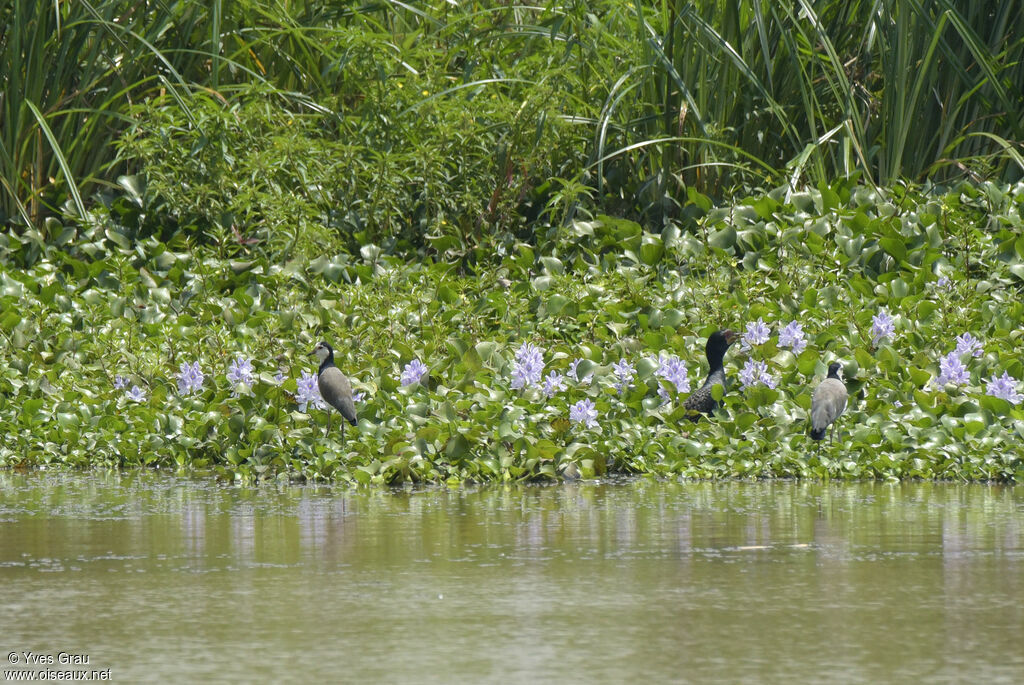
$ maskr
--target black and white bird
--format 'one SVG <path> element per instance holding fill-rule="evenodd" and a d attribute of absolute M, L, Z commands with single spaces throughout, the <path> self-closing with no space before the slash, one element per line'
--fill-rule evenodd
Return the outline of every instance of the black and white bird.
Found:
<path fill-rule="evenodd" d="M 318 388 L 323 399 L 340 413 L 343 418 L 353 425 L 357 424 L 356 413 L 350 381 L 334 363 L 334 351 L 330 344 L 322 341 L 316 345 L 312 353 L 317 356 L 320 361 L 318 372 Z M 327 431 L 330 431 L 331 414 L 329 409 Z M 341 429 L 344 435 L 344 422 Z"/>
<path fill-rule="evenodd" d="M 814 440 L 818 441 L 822 440 L 828 427 L 832 425 L 830 440 L 831 445 L 835 430 L 834 423 L 846 408 L 848 396 L 847 389 L 839 375 L 842 365 L 838 362 L 833 362 L 829 365 L 827 377 L 815 388 L 812 397 L 810 419 L 811 426 L 810 437 Z"/>
<path fill-rule="evenodd" d="M 685 409 L 691 412 L 710 414 L 719 406 L 712 394 L 712 389 L 715 384 L 723 385 L 723 390 L 727 389 L 727 380 L 723 364 L 724 355 L 730 346 L 739 336 L 732 330 L 726 329 L 714 332 L 708 338 L 705 350 L 707 360 L 709 364 L 709 373 L 702 386 L 691 394 L 685 401 L 683 405 Z M 699 414 L 689 417 L 695 421 L 699 418 Z"/>

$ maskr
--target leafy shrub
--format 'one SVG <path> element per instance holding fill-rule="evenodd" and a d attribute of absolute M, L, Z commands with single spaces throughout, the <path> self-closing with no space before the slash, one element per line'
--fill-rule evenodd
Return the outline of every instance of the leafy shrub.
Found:
<path fill-rule="evenodd" d="M 353 251 L 370 242 L 404 254 L 424 248 L 454 258 L 474 257 L 478 250 L 528 232 L 520 207 L 548 177 L 579 163 L 574 152 L 581 142 L 550 103 L 551 92 L 544 84 L 482 83 L 454 89 L 443 73 L 421 76 L 380 71 L 384 53 L 352 58 L 344 96 L 304 111 L 299 102 L 286 102 L 275 92 L 244 91 L 229 106 L 204 92 L 178 101 L 167 97 L 151 101 L 136 112 L 137 124 L 121 143 L 124 157 L 143 170 L 148 187 L 163 203 L 161 221 L 220 243 L 232 233 L 242 242 L 262 244 L 271 260 L 287 259 L 295 248 L 307 258 L 343 247 Z M 378 64 L 373 71 L 364 62 Z"/>

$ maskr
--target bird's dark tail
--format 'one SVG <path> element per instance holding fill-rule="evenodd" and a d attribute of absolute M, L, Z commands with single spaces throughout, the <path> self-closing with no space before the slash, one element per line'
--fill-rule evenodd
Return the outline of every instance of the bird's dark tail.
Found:
<path fill-rule="evenodd" d="M 813 429 L 810 432 L 810 437 L 814 440 L 819 441 L 823 439 L 825 435 L 827 427 L 819 430 Z"/>

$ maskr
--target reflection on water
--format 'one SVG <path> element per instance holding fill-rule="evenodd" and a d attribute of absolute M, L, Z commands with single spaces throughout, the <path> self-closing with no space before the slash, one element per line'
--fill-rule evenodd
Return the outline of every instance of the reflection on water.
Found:
<path fill-rule="evenodd" d="M 236 487 L 153 474 L 0 474 L 0 647 L 20 651 L 89 653 L 92 668 L 110 668 L 114 682 L 203 678 L 227 681 L 472 682 L 775 681 L 904 682 L 1024 682 L 1024 491 L 1012 487 L 927 484 L 713 483 L 630 482 L 426 491 L 351 491 L 299 486 Z"/>

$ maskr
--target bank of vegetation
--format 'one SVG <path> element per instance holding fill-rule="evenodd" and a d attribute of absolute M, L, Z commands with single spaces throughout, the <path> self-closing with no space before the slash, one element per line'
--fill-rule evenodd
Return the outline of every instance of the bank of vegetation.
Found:
<path fill-rule="evenodd" d="M 0 124 L 0 304 L 0 462 L 9 465 L 156 465 L 213 468 L 228 477 L 298 477 L 377 482 L 557 478 L 618 472 L 713 477 L 903 477 L 1018 480 L 1024 475 L 1021 341 L 1023 262 L 1024 16 L 1020 3 L 856 2 L 428 4 L 31 2 L 15 0 L 2 6 Z M 703 339 L 721 325 L 742 331 L 761 320 L 769 338 L 726 357 L 734 382 L 715 418 L 691 424 L 680 409 L 687 385 L 664 371 L 677 356 L 694 387 L 703 379 Z M 319 338 L 333 343 L 358 392 L 359 427 L 325 435 L 326 417 L 309 390 L 310 351 Z M 816 446 L 805 435 L 810 392 L 832 358 L 843 360 L 852 397 L 834 445 Z M 522 379 L 522 356 L 542 362 L 543 377 Z M 782 344 L 779 332 L 798 324 L 806 345 Z M 764 374 L 762 383 L 735 382 L 755 362 Z M 880 314 L 892 318 L 891 335 L 871 330 Z"/>

